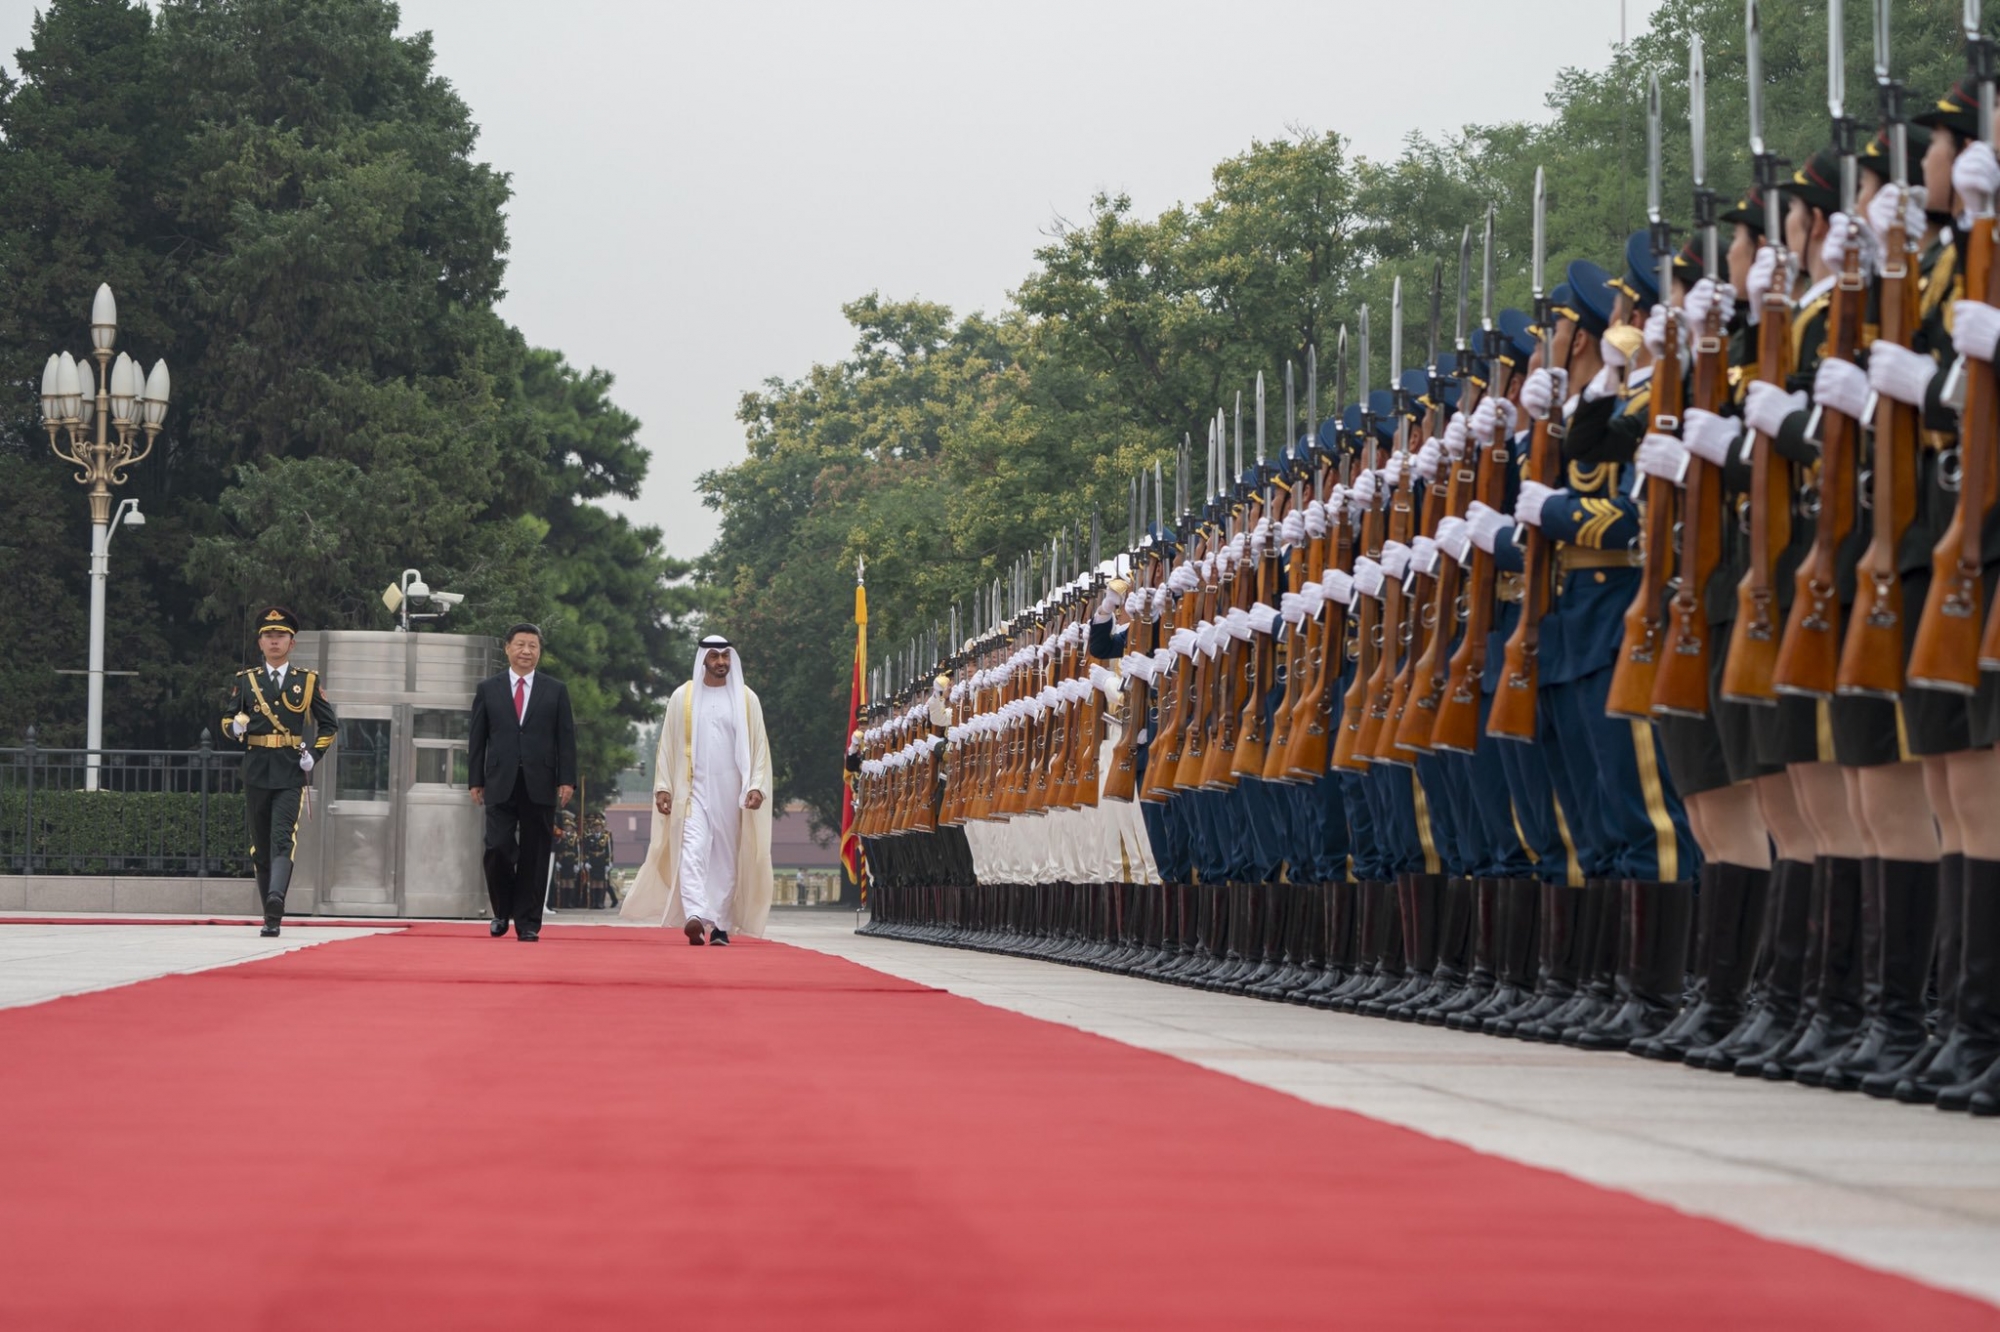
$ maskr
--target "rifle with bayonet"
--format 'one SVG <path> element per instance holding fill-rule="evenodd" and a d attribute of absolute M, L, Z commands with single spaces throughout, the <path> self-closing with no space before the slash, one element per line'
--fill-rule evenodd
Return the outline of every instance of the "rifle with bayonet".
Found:
<path fill-rule="evenodd" d="M 1487 734 L 1497 738 L 1531 741 L 1535 739 L 1540 621 L 1552 601 L 1554 549 L 1539 526 L 1530 525 L 1525 540 L 1522 614 L 1506 645 L 1501 676 L 1488 717 Z M 1537 168 L 1533 197 L 1532 288 L 1543 368 L 1553 368 L 1553 315 L 1545 278 L 1545 180 L 1542 167 Z M 1557 479 L 1564 428 L 1557 419 L 1563 406 L 1554 402 L 1548 416 L 1532 425 L 1527 479 L 1552 487 Z"/>
<path fill-rule="evenodd" d="M 1368 708 L 1369 688 L 1381 651 L 1381 603 L 1377 598 L 1358 594 L 1359 606 L 1353 618 L 1356 629 L 1352 657 L 1357 662 L 1354 676 L 1342 699 L 1339 724 L 1331 763 L 1335 769 L 1365 773 L 1368 765 L 1360 742 Z M 1360 456 L 1357 474 L 1375 471 L 1379 460 L 1379 440 L 1370 403 L 1369 326 L 1367 305 L 1359 313 L 1359 348 Z M 1371 503 L 1360 516 L 1360 525 L 1346 558 L 1379 560 L 1383 539 L 1383 512 L 1380 503 Z M 1330 660 L 1327 669 L 1336 669 Z"/>
<path fill-rule="evenodd" d="M 1319 611 L 1302 622 L 1305 680 L 1291 714 L 1291 737 L 1284 760 L 1286 773 L 1297 780 L 1315 781 L 1328 771 L 1334 726 L 1333 705 L 1338 696 L 1338 678 L 1347 658 L 1347 607 L 1322 597 Z M 1327 529 L 1312 545 L 1307 577 L 1317 584 L 1330 566 L 1351 573 L 1354 531 L 1343 502 L 1329 507 L 1323 502 L 1334 495 L 1330 483 L 1346 484 L 1349 465 L 1346 450 L 1338 447 L 1339 427 L 1335 426 L 1336 448 L 1330 458 L 1321 445 L 1316 392 L 1316 348 L 1309 348 L 1307 437 L 1317 466 L 1313 469 Z M 1344 400 L 1347 336 L 1344 324 L 1339 331 L 1336 352 L 1336 409 Z"/>
<path fill-rule="evenodd" d="M 1244 703 L 1236 724 L 1236 749 L 1229 766 L 1233 777 L 1262 777 L 1268 759 L 1269 735 L 1265 717 L 1267 694 L 1273 684 L 1276 669 L 1275 626 L 1271 632 L 1256 632 L 1253 624 L 1253 636 L 1245 654 L 1247 681 Z M 1263 514 L 1258 528 L 1266 534 L 1260 550 L 1251 550 L 1256 563 L 1254 612 L 1278 599 L 1279 526 L 1290 491 L 1266 481 L 1265 406 L 1263 374 L 1259 371 L 1255 386 L 1255 474 L 1263 488 Z"/>
<path fill-rule="evenodd" d="M 1393 762 L 1384 745 L 1384 733 L 1394 737 L 1387 719 L 1409 630 L 1405 622 L 1407 568 L 1402 575 L 1390 577 L 1385 569 L 1381 600 L 1380 647 L 1376 667 L 1370 678 L 1367 708 L 1355 751 L 1368 762 Z M 1409 547 L 1414 533 L 1413 482 L 1409 444 L 1410 425 L 1408 394 L 1402 383 L 1402 318 L 1401 277 L 1392 285 L 1391 364 L 1391 391 L 1398 484 L 1387 487 L 1386 541 Z"/>

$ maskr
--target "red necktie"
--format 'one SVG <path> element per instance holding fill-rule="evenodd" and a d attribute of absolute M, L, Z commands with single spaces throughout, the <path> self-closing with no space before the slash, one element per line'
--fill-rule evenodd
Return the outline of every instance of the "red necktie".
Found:
<path fill-rule="evenodd" d="M 526 689 L 525 678 L 517 677 L 514 692 L 514 704 L 517 716 L 517 723 L 521 720 L 524 714 L 525 706 Z"/>

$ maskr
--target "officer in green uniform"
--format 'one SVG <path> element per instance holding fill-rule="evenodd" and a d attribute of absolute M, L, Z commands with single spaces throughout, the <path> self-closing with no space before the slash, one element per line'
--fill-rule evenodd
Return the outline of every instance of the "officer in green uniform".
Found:
<path fill-rule="evenodd" d="M 588 909 L 615 907 L 617 903 L 609 879 L 613 850 L 613 841 L 603 816 L 599 814 L 590 816 L 582 843 L 583 877 L 585 885 L 584 904 Z"/>
<path fill-rule="evenodd" d="M 314 766 L 334 742 L 338 718 L 315 672 L 289 664 L 297 630 L 296 616 L 282 607 L 270 607 L 259 616 L 257 642 L 265 664 L 239 672 L 234 678 L 220 729 L 225 740 L 245 746 L 242 774 L 249 840 L 263 912 L 262 937 L 277 937 L 292 872 L 297 825 Z"/>
<path fill-rule="evenodd" d="M 553 905 L 558 910 L 576 908 L 584 904 L 584 894 L 580 888 L 579 865 L 580 840 L 574 813 L 564 810 L 558 814 L 558 829 L 553 847 L 554 868 Z"/>

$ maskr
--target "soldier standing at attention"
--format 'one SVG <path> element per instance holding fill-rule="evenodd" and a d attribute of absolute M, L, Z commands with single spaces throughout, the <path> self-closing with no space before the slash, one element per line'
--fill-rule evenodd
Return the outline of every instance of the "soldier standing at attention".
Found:
<path fill-rule="evenodd" d="M 314 671 L 289 665 L 297 629 L 296 616 L 282 607 L 270 607 L 259 616 L 257 642 L 265 663 L 236 674 L 222 725 L 223 736 L 246 747 L 242 771 L 249 840 L 263 913 L 262 937 L 277 937 L 293 867 L 297 825 L 314 766 L 335 741 L 337 717 Z"/>

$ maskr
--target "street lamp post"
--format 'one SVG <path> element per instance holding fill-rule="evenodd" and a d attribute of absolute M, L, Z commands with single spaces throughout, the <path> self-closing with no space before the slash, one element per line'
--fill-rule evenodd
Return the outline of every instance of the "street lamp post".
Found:
<path fill-rule="evenodd" d="M 81 362 L 66 351 L 49 357 L 41 380 L 41 408 L 52 449 L 61 460 L 77 468 L 76 480 L 88 488 L 92 527 L 88 684 L 86 789 L 98 790 L 101 759 L 106 587 L 109 544 L 114 527 L 120 523 L 143 524 L 136 500 L 127 500 L 113 513 L 111 488 L 125 483 L 127 469 L 149 456 L 163 421 L 171 385 L 166 361 L 157 360 L 149 374 L 122 351 L 112 358 L 116 334 L 116 301 L 107 283 L 99 285 L 92 307 L 92 349 Z"/>

